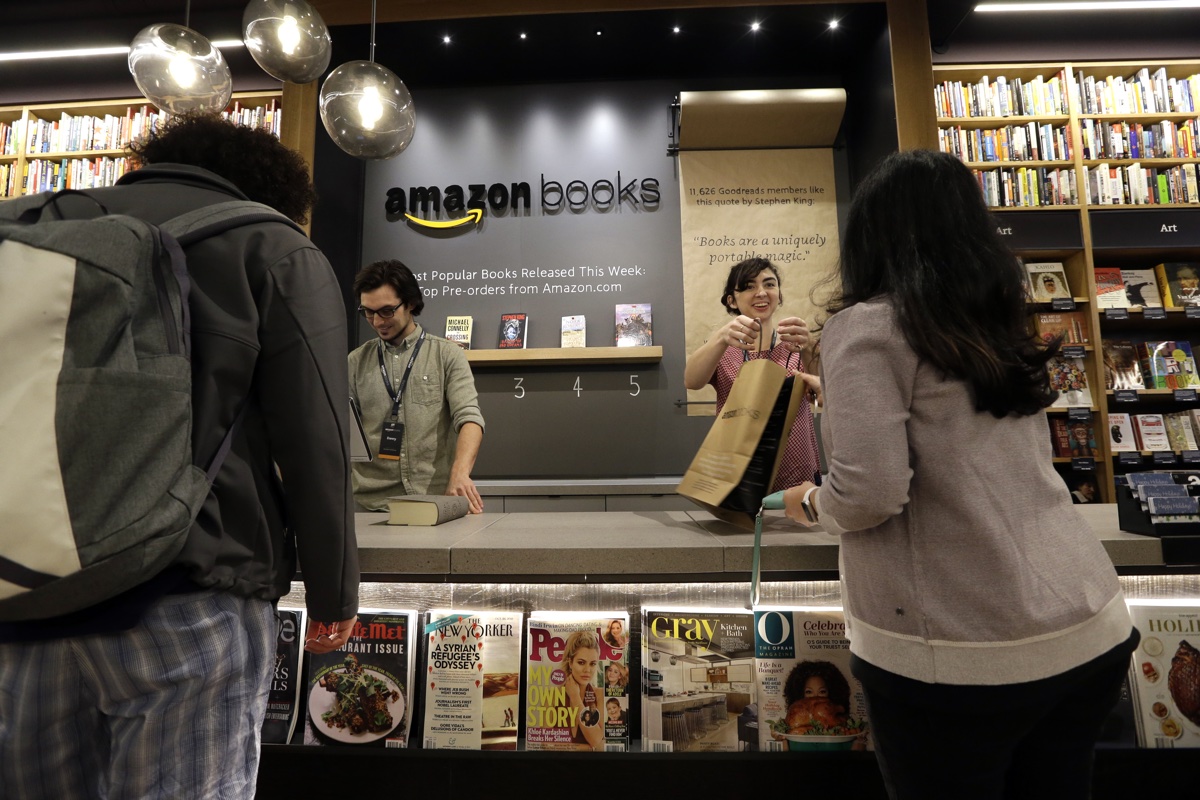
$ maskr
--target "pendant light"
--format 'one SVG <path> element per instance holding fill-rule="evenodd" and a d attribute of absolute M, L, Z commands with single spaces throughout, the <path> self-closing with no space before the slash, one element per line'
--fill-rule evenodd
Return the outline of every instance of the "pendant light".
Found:
<path fill-rule="evenodd" d="M 128 66 L 138 88 L 147 99 L 166 112 L 176 114 L 194 111 L 221 112 L 228 104 L 232 94 L 232 80 L 230 68 L 219 50 L 208 39 L 187 26 L 190 20 L 190 0 L 186 0 L 185 24 L 159 23 L 144 28 L 133 38 L 128 57 Z"/>
<path fill-rule="evenodd" d="M 328 66 L 331 56 L 331 41 L 328 29 L 320 15 L 306 0 L 251 0 L 243 12 L 243 37 L 247 48 L 258 65 L 267 73 L 278 80 L 301 84 L 309 83 L 319 78 Z"/>
<path fill-rule="evenodd" d="M 350 155 L 365 159 L 380 160 L 395 157 L 410 144 L 415 128 L 415 111 L 411 95 L 401 80 L 390 70 L 374 62 L 376 2 L 372 0 L 370 60 L 348 62 L 335 69 L 325 81 L 320 91 L 319 105 L 321 118 L 326 130 L 337 146 Z"/>

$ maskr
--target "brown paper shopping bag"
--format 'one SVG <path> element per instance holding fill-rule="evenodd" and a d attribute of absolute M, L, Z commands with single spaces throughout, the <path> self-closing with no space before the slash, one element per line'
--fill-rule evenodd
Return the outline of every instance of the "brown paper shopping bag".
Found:
<path fill-rule="evenodd" d="M 677 492 L 697 503 L 718 517 L 751 530 L 763 497 L 770 493 L 794 421 L 805 392 L 804 383 L 788 375 L 785 368 L 767 359 L 756 359 L 743 363 L 727 400 L 678 487 Z"/>

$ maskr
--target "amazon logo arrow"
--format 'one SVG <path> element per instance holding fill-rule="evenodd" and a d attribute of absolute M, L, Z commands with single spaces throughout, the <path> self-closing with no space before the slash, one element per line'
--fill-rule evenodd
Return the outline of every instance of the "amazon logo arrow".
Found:
<path fill-rule="evenodd" d="M 482 220 L 483 210 L 478 208 L 469 208 L 465 217 L 446 221 L 426 220 L 407 213 L 403 215 L 412 224 L 422 227 L 437 229 L 448 229 L 477 224 Z"/>

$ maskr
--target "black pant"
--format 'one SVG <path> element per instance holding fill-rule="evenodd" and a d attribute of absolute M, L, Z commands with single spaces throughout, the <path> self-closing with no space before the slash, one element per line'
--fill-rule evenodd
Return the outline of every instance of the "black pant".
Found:
<path fill-rule="evenodd" d="M 1038 681 L 1000 686 L 953 686 L 921 683 L 887 672 L 854 657 L 851 669 L 864 685 L 873 745 L 891 800 L 986 800 L 1085 799 L 1091 796 L 1093 750 L 1102 724 L 1115 704 L 1138 637 L 1135 631 L 1129 640 L 1088 663 L 1060 675 Z"/>

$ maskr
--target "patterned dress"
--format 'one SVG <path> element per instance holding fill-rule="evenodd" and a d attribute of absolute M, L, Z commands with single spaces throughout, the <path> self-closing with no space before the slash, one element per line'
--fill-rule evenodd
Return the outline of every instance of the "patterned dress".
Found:
<path fill-rule="evenodd" d="M 810 404 L 806 401 L 801 403 L 783 455 L 772 491 L 780 491 L 810 480 L 820 471 L 813 416 Z M 717 414 L 721 411 L 727 400 L 736 377 L 743 363 L 744 351 L 729 346 L 720 360 L 710 382 L 717 391 Z M 778 343 L 770 351 L 750 354 L 751 358 L 768 358 L 776 363 L 789 368 L 789 375 L 804 371 L 803 362 L 799 360 L 799 355 L 790 353 L 783 343 Z"/>

